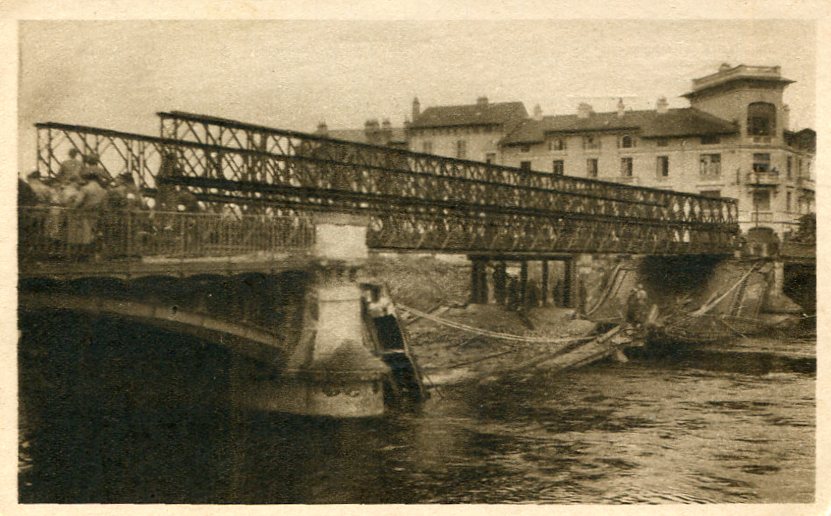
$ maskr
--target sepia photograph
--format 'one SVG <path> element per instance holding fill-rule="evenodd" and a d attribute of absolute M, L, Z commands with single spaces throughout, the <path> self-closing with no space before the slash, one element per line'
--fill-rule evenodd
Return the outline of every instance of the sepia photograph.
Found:
<path fill-rule="evenodd" d="M 512 504 L 619 505 L 813 504 L 817 499 L 817 141 L 818 57 L 818 25 L 814 19 L 785 19 L 93 20 L 18 20 L 17 160 L 16 221 L 16 367 L 17 504 Z"/>

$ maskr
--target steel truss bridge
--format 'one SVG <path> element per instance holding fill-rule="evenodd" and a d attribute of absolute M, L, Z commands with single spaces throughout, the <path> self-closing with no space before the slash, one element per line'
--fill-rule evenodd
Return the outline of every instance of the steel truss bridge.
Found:
<path fill-rule="evenodd" d="M 305 218 L 317 211 L 361 212 L 371 219 L 367 239 L 369 248 L 404 251 L 432 251 L 483 255 L 511 253 L 544 254 L 558 253 L 727 254 L 737 248 L 737 201 L 538 172 L 344 141 L 217 118 L 179 112 L 160 112 L 160 137 L 154 137 L 99 128 L 55 123 L 38 123 L 38 168 L 43 175 L 54 176 L 70 148 L 97 154 L 110 176 L 129 170 L 146 196 L 153 198 L 160 183 L 182 186 L 194 193 L 207 212 L 219 213 L 227 205 L 237 205 L 236 214 Z"/>

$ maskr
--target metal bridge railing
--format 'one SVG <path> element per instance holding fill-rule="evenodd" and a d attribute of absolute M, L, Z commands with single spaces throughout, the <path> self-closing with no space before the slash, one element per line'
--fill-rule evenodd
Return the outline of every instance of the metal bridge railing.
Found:
<path fill-rule="evenodd" d="M 213 213 L 199 213 L 111 210 L 85 210 L 56 207 L 20 207 L 19 212 L 19 254 L 22 264 L 31 261 L 99 261 L 147 258 L 202 258 L 235 256 L 256 253 L 303 251 L 310 249 L 314 242 L 314 227 L 308 219 L 296 217 L 279 217 L 260 215 L 245 215 L 235 218 Z"/>

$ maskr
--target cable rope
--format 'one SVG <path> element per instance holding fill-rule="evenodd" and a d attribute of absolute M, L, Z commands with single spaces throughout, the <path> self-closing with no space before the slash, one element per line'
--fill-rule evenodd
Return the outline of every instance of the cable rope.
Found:
<path fill-rule="evenodd" d="M 559 338 L 554 339 L 547 337 L 534 337 L 517 335 L 482 329 L 460 323 L 435 316 L 401 304 L 397 302 L 396 307 L 415 316 L 426 319 L 441 325 L 482 336 L 508 341 L 528 343 L 562 343 L 594 340 L 595 336 Z"/>
<path fill-rule="evenodd" d="M 610 280 L 602 295 L 592 308 L 586 312 L 586 316 L 590 316 L 598 310 L 609 297 L 613 289 L 626 278 L 622 278 L 618 283 L 618 275 L 622 268 L 622 264 L 618 263 L 610 275 Z"/>
<path fill-rule="evenodd" d="M 740 286 L 756 269 L 758 264 L 753 264 L 753 266 L 733 285 L 722 294 L 712 301 L 711 301 L 690 314 L 692 316 L 704 315 L 705 314 L 720 303 L 724 299 L 734 290 Z"/>

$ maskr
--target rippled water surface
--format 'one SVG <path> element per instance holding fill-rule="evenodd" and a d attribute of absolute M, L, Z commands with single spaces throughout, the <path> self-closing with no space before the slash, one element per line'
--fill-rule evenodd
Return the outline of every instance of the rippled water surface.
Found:
<path fill-rule="evenodd" d="M 405 503 L 462 502 L 641 503 L 692 502 L 811 502 L 814 488 L 814 374 L 811 366 L 778 359 L 695 354 L 682 358 L 643 358 L 624 364 L 601 364 L 566 373 L 516 376 L 494 383 L 443 388 L 418 410 L 397 412 L 374 420 L 340 421 L 258 414 L 233 415 L 220 401 L 200 404 L 120 402 L 80 406 L 71 402 L 40 405 L 25 416 L 20 481 L 21 502 L 80 502 Z M 160 381 L 154 389 L 171 388 Z"/>

